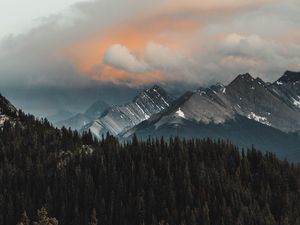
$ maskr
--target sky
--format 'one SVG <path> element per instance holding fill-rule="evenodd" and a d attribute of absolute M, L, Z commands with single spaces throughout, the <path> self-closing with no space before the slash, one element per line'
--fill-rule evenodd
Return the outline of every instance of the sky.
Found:
<path fill-rule="evenodd" d="M 115 104 L 127 101 L 144 88 L 154 84 L 160 84 L 176 94 L 180 94 L 186 90 L 219 82 L 226 84 L 239 74 L 249 72 L 255 77 L 259 76 L 266 81 L 274 81 L 286 70 L 300 71 L 300 0 L 211 0 L 207 1 L 191 0 L 180 1 L 174 0 L 91 0 L 82 1 L 62 0 L 0 0 L 0 90 L 10 98 L 19 106 L 30 112 L 44 113 L 63 108 L 75 111 L 82 110 L 94 101 L 100 98 Z"/>

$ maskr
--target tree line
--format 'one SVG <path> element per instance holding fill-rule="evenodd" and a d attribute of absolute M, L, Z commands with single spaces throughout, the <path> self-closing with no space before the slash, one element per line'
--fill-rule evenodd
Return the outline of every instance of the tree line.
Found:
<path fill-rule="evenodd" d="M 100 141 L 95 140 L 90 133 L 82 134 L 65 128 L 56 130 L 46 119 L 38 120 L 19 111 L 18 121 L 6 122 L 0 132 L 0 224 L 75 225 L 95 224 L 102 225 L 153 225 L 157 224 L 182 225 L 300 225 L 300 166 L 277 158 L 274 154 L 261 152 L 253 148 L 241 150 L 227 140 L 193 139 L 188 140 L 177 138 L 140 140 L 136 137 L 127 142 L 121 142 L 109 134 Z"/>

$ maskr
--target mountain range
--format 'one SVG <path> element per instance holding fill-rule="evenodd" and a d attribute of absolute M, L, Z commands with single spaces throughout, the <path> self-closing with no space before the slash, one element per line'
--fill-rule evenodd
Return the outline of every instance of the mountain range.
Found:
<path fill-rule="evenodd" d="M 200 88 L 195 91 L 187 93 L 172 103 L 172 105 L 165 110 L 132 128 L 121 133 L 118 137 L 125 138 L 129 138 L 135 134 L 140 137 L 145 138 L 151 136 L 179 136 L 188 138 L 195 137 L 208 137 L 228 139 L 241 147 L 249 147 L 253 144 L 258 148 L 276 152 L 279 156 L 291 158 L 300 157 L 300 139 L 298 134 L 300 129 L 300 107 L 299 103 L 300 97 L 300 73 L 287 71 L 283 76 L 273 83 L 266 83 L 259 78 L 254 78 L 249 74 L 238 75 L 233 81 L 226 86 L 220 84 L 214 85 L 208 88 Z"/>
<path fill-rule="evenodd" d="M 218 139 L 227 139 L 241 147 L 248 148 L 253 145 L 259 149 L 276 152 L 281 157 L 286 157 L 291 160 L 300 160 L 300 72 L 286 71 L 279 79 L 272 83 L 267 83 L 259 78 L 253 78 L 249 73 L 239 75 L 227 85 L 218 84 L 188 92 L 177 99 L 161 87 L 157 85 L 143 91 L 130 102 L 123 105 L 111 106 L 101 101 L 95 103 L 83 113 L 77 114 L 66 120 L 56 123 L 56 126 L 64 126 L 84 132 L 91 131 L 94 137 L 101 139 L 107 132 L 121 139 L 127 139 L 135 135 L 141 138 L 178 136 L 186 138 L 207 137 Z M 7 100 L 0 95 L 0 127 L 7 120 L 9 120 L 17 114 L 17 109 Z"/>
<path fill-rule="evenodd" d="M 100 137 L 107 132 L 120 137 L 128 137 L 133 131 L 141 129 L 138 125 L 142 122 L 147 121 L 142 125 L 156 122 L 156 130 L 163 124 L 174 124 L 183 119 L 197 123 L 208 124 L 221 124 L 239 117 L 246 118 L 287 133 L 296 133 L 300 131 L 300 73 L 288 71 L 274 83 L 267 83 L 259 78 L 254 78 L 249 74 L 238 75 L 232 82 L 225 86 L 221 84 L 217 84 L 207 88 L 200 88 L 194 91 L 185 93 L 184 95 L 176 99 L 162 88 L 156 85 L 144 91 L 137 96 L 129 103 L 119 106 L 113 106 L 102 111 L 102 115 L 84 126 L 80 128 L 81 132 L 91 130 L 95 137 Z M 78 114 L 73 120 L 78 121 L 82 119 Z"/>
<path fill-rule="evenodd" d="M 164 110 L 170 106 L 175 99 L 175 98 L 160 87 L 155 84 L 153 87 L 143 91 L 130 102 L 126 104 L 118 106 L 114 106 L 106 110 L 102 115 L 102 116 L 88 124 L 81 129 L 82 132 L 90 130 L 95 137 L 100 138 L 108 132 L 113 135 L 119 135 L 120 133 L 130 129 L 143 121 L 149 119 L 153 115 L 158 113 Z"/>
<path fill-rule="evenodd" d="M 58 127 L 69 127 L 74 130 L 79 130 L 84 126 L 90 123 L 94 120 L 100 117 L 104 111 L 108 109 L 111 106 L 105 102 L 101 100 L 99 100 L 95 102 L 83 113 L 79 113 L 75 114 L 74 113 L 63 119 L 55 121 L 54 125 Z"/>

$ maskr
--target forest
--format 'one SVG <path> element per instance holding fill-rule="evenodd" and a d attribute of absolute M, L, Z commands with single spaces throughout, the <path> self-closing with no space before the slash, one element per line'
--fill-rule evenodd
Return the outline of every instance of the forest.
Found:
<path fill-rule="evenodd" d="M 100 141 L 95 141 L 90 133 L 80 134 L 76 131 L 55 128 L 45 119 L 38 120 L 19 111 L 18 120 L 6 122 L 0 130 L 0 225 L 30 224 L 43 225 L 153 225 L 197 225 L 300 225 L 300 166 L 278 158 L 272 153 L 259 151 L 253 147 L 249 149 L 239 149 L 227 140 L 195 139 L 186 140 L 175 137 L 139 140 L 135 135 L 131 141 L 121 142 L 109 134 Z"/>

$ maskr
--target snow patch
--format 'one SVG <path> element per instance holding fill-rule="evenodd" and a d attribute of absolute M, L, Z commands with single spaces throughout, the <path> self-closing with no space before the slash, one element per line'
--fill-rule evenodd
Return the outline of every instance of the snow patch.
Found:
<path fill-rule="evenodd" d="M 296 107 L 300 108 L 300 96 L 297 96 L 298 100 L 297 100 L 294 98 L 292 98 L 293 103 Z"/>
<path fill-rule="evenodd" d="M 161 99 L 165 104 L 166 106 L 170 106 L 169 105 L 162 96 Z M 162 108 L 164 108 L 163 106 Z"/>
<path fill-rule="evenodd" d="M 135 103 L 136 105 L 144 115 L 144 116 L 146 120 L 150 118 L 150 116 L 146 113 L 145 112 L 139 105 L 140 104 Z"/>
<path fill-rule="evenodd" d="M 247 116 L 250 120 L 251 119 L 266 125 L 269 126 L 271 126 L 271 124 L 267 119 L 266 117 L 259 116 L 257 115 L 253 112 L 252 112 Z"/>
<path fill-rule="evenodd" d="M 4 115 L 0 115 L 0 126 L 3 126 L 4 123 L 9 120 L 9 116 L 8 118 L 7 116 L 3 114 Z"/>
<path fill-rule="evenodd" d="M 278 85 L 282 85 L 283 83 L 279 81 L 276 81 L 277 86 Z"/>
<path fill-rule="evenodd" d="M 184 113 L 181 109 L 180 107 L 176 112 L 176 114 L 178 117 L 185 118 L 185 114 Z"/>

